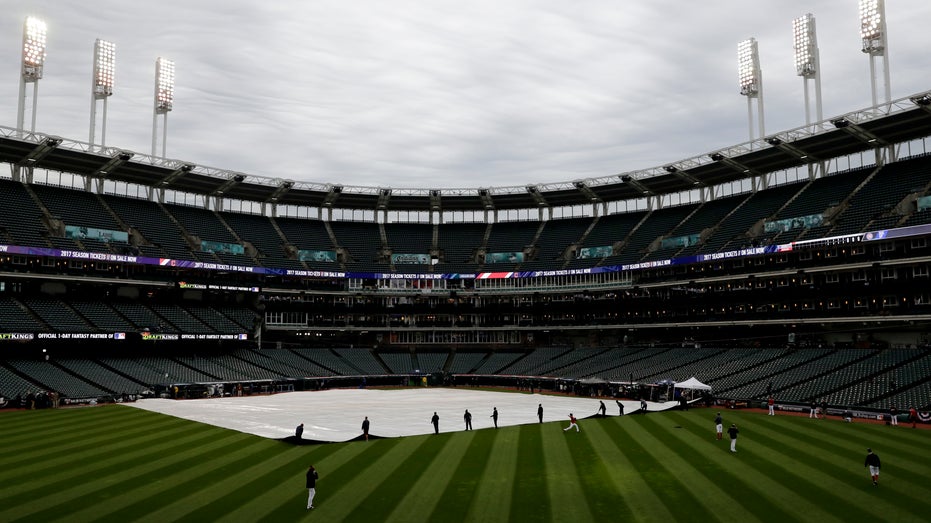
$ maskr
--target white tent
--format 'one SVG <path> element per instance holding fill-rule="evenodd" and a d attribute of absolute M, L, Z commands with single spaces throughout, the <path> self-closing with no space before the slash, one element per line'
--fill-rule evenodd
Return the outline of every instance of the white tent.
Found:
<path fill-rule="evenodd" d="M 706 390 L 710 391 L 712 387 L 708 385 L 702 383 L 694 377 L 692 377 L 685 381 L 676 383 L 674 386 L 676 388 L 685 389 L 702 390 Z"/>

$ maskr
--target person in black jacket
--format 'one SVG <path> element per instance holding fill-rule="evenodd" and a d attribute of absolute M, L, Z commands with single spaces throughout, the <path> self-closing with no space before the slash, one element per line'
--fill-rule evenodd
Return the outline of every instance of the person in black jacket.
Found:
<path fill-rule="evenodd" d="M 542 404 L 539 404 L 538 407 L 537 411 L 537 415 L 539 420 L 539 423 L 543 423 L 543 409 Z"/>
<path fill-rule="evenodd" d="M 605 417 L 606 415 L 606 406 L 603 401 L 600 400 L 599 411 L 601 417 Z"/>
<path fill-rule="evenodd" d="M 296 427 L 295 434 L 296 439 L 300 440 L 302 437 L 303 432 L 304 428 L 304 424 L 302 423 Z"/>
<path fill-rule="evenodd" d="M 431 423 L 433 424 L 435 430 L 435 434 L 438 434 L 439 430 L 438 428 L 439 422 L 439 417 L 438 415 L 435 411 L 434 414 L 431 419 Z"/>
<path fill-rule="evenodd" d="M 494 424 L 495 428 L 498 428 L 498 412 L 496 407 L 493 407 L 493 412 L 490 417 L 493 419 Z"/>
<path fill-rule="evenodd" d="M 729 437 L 731 442 L 730 447 L 730 452 L 736 452 L 736 444 L 739 431 L 736 424 L 732 424 L 728 430 Z"/>
<path fill-rule="evenodd" d="M 367 415 L 361 425 L 365 441 L 368 441 L 369 433 L 370 423 L 367 417 Z"/>
<path fill-rule="evenodd" d="M 472 416 L 470 412 L 466 409 L 464 414 L 465 428 L 466 431 L 472 430 Z"/>
<path fill-rule="evenodd" d="M 872 452 L 871 448 L 868 448 L 864 466 L 870 467 L 869 469 L 873 485 L 877 487 L 881 464 L 878 455 Z"/>
<path fill-rule="evenodd" d="M 306 474 L 306 487 L 308 490 L 308 496 L 307 509 L 314 509 L 313 500 L 315 496 L 315 485 L 318 478 L 318 474 L 313 465 L 310 465 L 308 470 Z"/>

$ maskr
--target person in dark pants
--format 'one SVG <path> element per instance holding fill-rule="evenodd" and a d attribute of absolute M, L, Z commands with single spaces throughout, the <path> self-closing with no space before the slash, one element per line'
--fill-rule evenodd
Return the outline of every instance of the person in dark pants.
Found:
<path fill-rule="evenodd" d="M 469 409 L 466 409 L 464 414 L 465 428 L 466 431 L 472 430 L 472 416 L 468 410 Z"/>
<path fill-rule="evenodd" d="M 314 509 L 313 500 L 315 496 L 315 485 L 318 478 L 318 474 L 315 469 L 313 465 L 311 465 L 308 470 L 306 474 L 306 487 L 308 490 L 308 496 L 307 509 Z"/>
<path fill-rule="evenodd" d="M 495 408 L 494 406 L 492 415 L 490 416 L 493 420 L 495 428 L 498 428 L 498 412 L 496 406 Z"/>
<path fill-rule="evenodd" d="M 878 455 L 872 452 L 871 448 L 868 448 L 864 466 L 869 467 L 870 475 L 874 486 L 878 486 L 878 481 L 881 464 Z"/>
<path fill-rule="evenodd" d="M 731 452 L 736 452 L 736 446 L 737 438 L 739 431 L 736 424 L 732 424 L 727 431 L 729 435 L 731 443 L 730 448 Z"/>
<path fill-rule="evenodd" d="M 368 441 L 369 433 L 370 423 L 367 417 L 367 415 L 361 425 L 365 441 Z"/>
<path fill-rule="evenodd" d="M 543 409 L 542 404 L 539 404 L 538 407 L 537 411 L 537 415 L 539 420 L 539 423 L 543 423 Z"/>
<path fill-rule="evenodd" d="M 304 428 L 304 424 L 302 423 L 296 427 L 295 433 L 295 437 L 300 440 L 302 437 L 303 432 Z"/>
<path fill-rule="evenodd" d="M 600 400 L 599 412 L 602 417 L 606 417 L 606 406 L 604 402 Z"/>
<path fill-rule="evenodd" d="M 435 432 L 435 434 L 439 434 L 439 417 L 438 415 L 435 411 L 431 419 L 431 423 L 433 424 Z"/>
<path fill-rule="evenodd" d="M 624 414 L 624 405 L 618 400 L 616 400 L 616 403 L 619 409 L 619 416 L 623 416 Z"/>

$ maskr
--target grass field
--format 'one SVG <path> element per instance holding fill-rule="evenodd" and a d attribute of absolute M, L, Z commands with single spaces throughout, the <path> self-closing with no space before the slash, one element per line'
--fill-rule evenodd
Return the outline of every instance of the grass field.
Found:
<path fill-rule="evenodd" d="M 755 412 L 725 412 L 725 424 L 737 423 L 741 431 L 736 455 L 728 452 L 728 442 L 713 439 L 713 411 L 707 409 L 581 420 L 582 433 L 563 433 L 561 423 L 313 446 L 297 446 L 122 406 L 0 413 L 0 521 L 297 521 L 571 521 L 693 521 L 752 522 L 931 521 L 931 431 L 785 416 L 768 417 Z M 320 473 L 314 511 L 305 510 L 304 472 L 313 463 Z M 883 459 L 880 487 L 873 487 L 863 463 L 868 445 Z"/>

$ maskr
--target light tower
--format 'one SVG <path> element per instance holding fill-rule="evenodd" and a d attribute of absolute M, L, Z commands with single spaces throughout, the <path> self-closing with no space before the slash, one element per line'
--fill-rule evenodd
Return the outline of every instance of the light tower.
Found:
<path fill-rule="evenodd" d="M 46 23 L 32 16 L 26 18 L 24 24 L 22 54 L 22 66 L 19 93 L 17 120 L 17 129 L 21 135 L 24 130 L 26 91 L 26 84 L 31 82 L 33 86 L 32 99 L 32 106 L 30 132 L 34 132 L 36 123 L 38 80 L 42 79 L 46 52 Z"/>
<path fill-rule="evenodd" d="M 750 140 L 754 141 L 754 125 L 753 102 L 756 99 L 758 138 L 762 138 L 765 134 L 764 121 L 762 76 L 759 59 L 757 40 L 754 37 L 738 43 L 738 75 L 740 94 L 747 97 L 749 132 Z"/>
<path fill-rule="evenodd" d="M 819 122 L 823 119 L 820 74 L 820 61 L 816 33 L 814 16 L 809 13 L 794 20 L 793 23 L 795 64 L 797 75 L 803 78 L 803 82 L 806 125 L 811 125 L 811 97 L 810 92 L 813 86 L 814 95 L 815 117 Z"/>
<path fill-rule="evenodd" d="M 888 64 L 887 36 L 884 5 L 884 0 L 860 0 L 859 7 L 861 27 L 860 31 L 862 42 L 862 52 L 868 54 L 870 59 L 870 66 L 872 101 L 874 108 L 879 105 L 877 84 L 878 80 L 877 61 L 881 60 L 881 69 L 884 97 L 882 102 L 887 103 L 891 102 L 890 85 L 890 74 Z"/>
<path fill-rule="evenodd" d="M 162 137 L 162 158 L 166 157 L 167 147 L 167 114 L 172 110 L 173 100 L 175 67 L 173 61 L 159 57 L 156 61 L 155 88 L 153 118 L 152 145 L 152 156 L 156 156 L 157 148 L 158 126 L 158 116 L 163 114 Z"/>
<path fill-rule="evenodd" d="M 95 143 L 95 132 L 97 108 L 98 101 L 102 100 L 101 133 L 100 144 L 103 148 L 106 143 L 107 100 L 113 94 L 115 63 L 115 44 L 98 38 L 95 43 L 91 99 L 89 141 L 92 147 Z"/>

